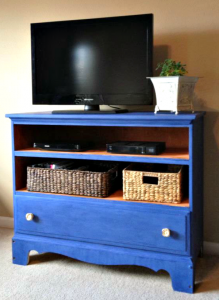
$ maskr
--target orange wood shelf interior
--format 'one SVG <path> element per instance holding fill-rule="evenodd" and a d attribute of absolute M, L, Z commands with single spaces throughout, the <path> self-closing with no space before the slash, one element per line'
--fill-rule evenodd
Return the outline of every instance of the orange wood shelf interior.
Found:
<path fill-rule="evenodd" d="M 165 152 L 159 155 L 146 155 L 126 154 L 118 154 L 110 153 L 103 149 L 104 150 L 89 150 L 81 152 L 75 152 L 57 151 L 53 151 L 41 150 L 33 148 L 25 148 L 27 149 L 16 150 L 19 151 L 26 151 L 34 153 L 52 153 L 75 154 L 73 155 L 78 154 L 79 156 L 84 155 L 101 155 L 120 156 L 139 157 L 144 157 L 163 158 L 176 159 L 180 159 L 189 160 L 189 154 L 187 149 L 185 148 L 167 148 Z"/>

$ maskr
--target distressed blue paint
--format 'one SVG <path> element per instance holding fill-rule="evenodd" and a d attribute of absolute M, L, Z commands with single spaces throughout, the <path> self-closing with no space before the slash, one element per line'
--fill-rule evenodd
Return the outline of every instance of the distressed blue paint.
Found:
<path fill-rule="evenodd" d="M 193 152 L 193 137 L 194 139 L 193 132 L 193 126 L 190 126 L 189 129 L 189 158 L 190 156 L 189 165 L 189 199 L 191 211 L 193 211 L 193 170 L 193 159 L 194 161 Z"/>
<path fill-rule="evenodd" d="M 192 156 L 193 158 L 191 162 L 191 181 L 193 182 L 191 190 L 192 204 L 192 212 L 191 225 L 192 237 L 191 235 L 192 243 L 192 249 L 194 258 L 196 259 L 201 249 L 201 253 L 203 250 L 203 117 L 194 123 L 192 131 Z"/>
<path fill-rule="evenodd" d="M 15 217 L 16 215 L 16 206 L 15 195 L 16 191 L 15 180 L 15 158 L 14 154 L 15 150 L 14 139 L 14 124 L 12 120 L 11 125 L 11 134 L 12 150 L 12 176 L 13 180 L 12 184 L 13 192 L 13 211 Z M 18 219 L 14 218 L 14 230 L 16 230 L 17 226 L 17 220 Z"/>
<path fill-rule="evenodd" d="M 75 152 L 69 153 L 65 152 L 67 153 L 61 152 L 63 153 L 55 152 L 33 152 L 35 153 L 28 151 L 15 151 L 15 156 L 24 157 L 40 157 L 45 158 L 45 157 L 49 158 L 76 159 L 95 160 L 116 161 L 134 162 L 151 163 L 155 163 L 176 164 L 187 165 L 189 164 L 189 160 L 184 159 L 180 159 L 164 158 L 157 156 L 152 157 L 140 156 L 128 156 L 114 155 L 106 154 L 102 155 L 92 154 L 84 154 L 83 152 L 73 153 Z"/>
<path fill-rule="evenodd" d="M 85 262 L 103 265 L 132 265 L 143 266 L 151 269 L 156 272 L 163 269 L 170 274 L 172 281 L 173 290 L 189 293 L 193 293 L 194 289 L 194 265 L 191 257 L 187 257 L 178 255 L 169 255 L 161 253 L 158 254 L 154 252 L 137 250 L 119 247 L 94 244 L 90 243 L 71 241 L 52 238 L 38 237 L 28 235 L 16 234 L 13 238 L 13 263 L 21 265 L 26 265 L 28 262 L 28 255 L 30 251 L 34 249 L 39 253 L 50 252 L 65 255 Z"/>
<path fill-rule="evenodd" d="M 110 265 L 137 265 L 147 267 L 156 271 L 163 269 L 170 273 L 174 290 L 192 293 L 194 288 L 194 269 L 199 250 L 202 246 L 203 209 L 202 202 L 203 195 L 202 191 L 203 131 L 203 113 L 188 114 L 184 113 L 178 115 L 166 113 L 159 114 L 147 113 L 130 113 L 119 115 L 53 115 L 49 113 L 36 113 L 7 115 L 12 121 L 12 140 L 14 142 L 14 124 L 41 125 L 117 126 L 138 127 L 189 127 L 189 160 L 141 157 L 133 157 L 104 155 L 87 155 L 72 153 L 36 153 L 16 151 L 12 142 L 13 164 L 15 233 L 13 240 L 13 260 L 15 264 L 26 265 L 29 251 L 35 250 L 40 253 L 47 252 L 52 252 L 61 254 L 90 263 Z M 131 202 L 69 196 L 15 191 L 15 168 L 14 161 L 16 156 L 25 157 L 42 157 L 80 159 L 127 161 L 162 163 L 189 165 L 189 193 L 190 207 L 174 207 L 156 204 Z M 165 227 L 170 228 L 172 233 L 170 238 L 163 238 L 160 231 Z M 32 212 L 35 216 L 34 220 L 30 222 L 26 221 L 25 216 L 26 212 Z"/>
<path fill-rule="evenodd" d="M 81 202 L 76 199 L 72 200 L 55 201 L 51 198 L 44 199 L 43 201 L 33 197 L 28 201 L 24 198 L 18 196 L 16 200 L 17 202 L 17 209 L 16 213 L 18 222 L 17 233 L 37 234 L 45 236 L 56 237 L 90 242 L 102 244 L 115 245 L 147 250 L 152 248 L 162 252 L 169 252 L 183 254 L 188 254 L 187 243 L 187 219 L 190 215 L 180 214 L 172 214 L 157 212 L 152 212 L 136 210 L 132 207 L 114 207 L 107 202 L 104 206 L 87 201 L 86 205 L 81 205 Z M 169 239 L 161 236 L 162 228 L 168 227 L 172 233 Z M 36 218 L 31 222 L 27 221 L 24 216 L 27 212 L 32 212 Z"/>
<path fill-rule="evenodd" d="M 132 120 L 137 118 L 145 120 L 146 119 L 154 121 L 155 120 L 164 120 L 166 121 L 170 120 L 174 120 L 178 122 L 182 120 L 189 121 L 195 120 L 195 119 L 204 115 L 204 112 L 186 113 L 180 113 L 177 115 L 174 113 L 159 113 L 155 114 L 152 112 L 132 112 L 121 114 L 55 114 L 55 115 L 50 112 L 32 112 L 28 113 L 24 113 L 6 114 L 6 117 L 11 118 L 27 118 L 31 119 L 35 118 L 40 119 L 54 119 L 58 120 L 59 119 L 63 120 L 65 119 L 94 120 L 92 119 L 101 120 L 128 120 L 126 119 Z"/>
<path fill-rule="evenodd" d="M 108 200 L 108 198 L 100 199 L 102 198 L 91 198 L 93 197 L 88 198 L 82 197 L 84 196 L 65 195 L 59 194 L 61 195 L 54 194 L 56 195 L 52 195 L 53 201 L 63 201 L 67 199 L 68 200 L 75 201 L 80 201 L 81 205 L 85 205 L 89 200 L 89 203 L 97 204 L 97 203 L 102 206 L 106 205 L 110 207 L 110 206 L 115 207 L 120 207 L 124 209 L 126 207 L 128 208 L 126 209 L 133 208 L 140 211 L 149 211 L 153 212 L 155 208 L 155 211 L 159 211 L 171 213 L 175 214 L 184 212 L 185 213 L 190 212 L 190 207 L 186 207 L 168 206 L 161 204 L 155 203 L 157 204 L 151 204 L 150 202 L 146 203 L 140 203 L 137 201 L 120 201 Z M 34 192 L 29 192 L 17 191 L 16 190 L 15 195 L 25 197 L 26 199 L 31 198 L 28 200 L 29 202 L 32 197 L 37 198 L 42 198 L 42 193 Z M 51 198 L 51 194 L 47 193 L 43 193 L 43 199 L 46 199 Z"/>
<path fill-rule="evenodd" d="M 107 121 L 101 121 L 97 120 L 93 121 L 88 120 L 78 121 L 71 120 L 69 121 L 65 120 L 63 121 L 50 119 L 52 120 L 46 120 L 46 124 L 44 120 L 37 120 L 35 119 L 31 121 L 29 120 L 23 119 L 25 120 L 19 119 L 20 120 L 14 119 L 14 124 L 19 125 L 53 125 L 74 126 L 94 126 L 123 127 L 174 127 L 179 128 L 184 127 L 188 127 L 190 123 L 189 121 L 187 122 L 183 121 L 176 124 L 176 122 L 169 122 L 159 121 L 159 120 L 155 122 L 149 121 L 145 122 L 137 120 L 133 121 L 131 121 L 125 120 L 120 122 L 118 121 L 111 121 L 105 122 Z"/>
<path fill-rule="evenodd" d="M 50 112 L 45 113 L 38 113 L 16 114 L 11 114 L 5 115 L 13 120 L 14 124 L 19 124 L 58 125 L 76 125 L 99 126 L 115 126 L 138 127 L 183 127 L 187 126 L 202 115 L 202 113 L 186 114 L 184 113 L 177 115 L 169 113 L 155 114 L 152 112 L 133 112 L 122 114 L 90 114 L 54 115 Z"/>

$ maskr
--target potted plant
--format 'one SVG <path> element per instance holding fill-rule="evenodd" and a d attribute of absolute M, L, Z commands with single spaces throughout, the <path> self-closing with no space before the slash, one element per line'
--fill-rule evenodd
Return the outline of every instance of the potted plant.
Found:
<path fill-rule="evenodd" d="M 185 110 L 193 110 L 192 100 L 194 92 L 194 88 L 197 81 L 199 77 L 184 76 L 187 72 L 184 65 L 171 59 L 166 59 L 163 63 L 159 63 L 156 70 L 161 69 L 160 77 L 146 77 L 151 79 L 155 89 L 156 99 L 155 114 L 160 110 L 169 111 L 175 112 L 177 115 L 178 111 Z"/>

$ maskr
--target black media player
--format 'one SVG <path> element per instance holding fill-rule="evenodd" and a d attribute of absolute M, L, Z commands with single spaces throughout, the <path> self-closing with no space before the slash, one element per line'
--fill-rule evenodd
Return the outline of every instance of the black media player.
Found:
<path fill-rule="evenodd" d="M 165 142 L 148 142 L 125 141 L 121 142 L 117 142 L 105 145 L 107 146 L 107 152 L 122 154 L 133 154 L 152 155 L 158 155 L 165 151 Z"/>
<path fill-rule="evenodd" d="M 65 143 L 41 143 L 35 142 L 34 144 L 33 142 L 33 147 L 42 150 L 61 151 L 76 152 L 85 151 L 92 147 L 91 143 L 83 142 Z"/>

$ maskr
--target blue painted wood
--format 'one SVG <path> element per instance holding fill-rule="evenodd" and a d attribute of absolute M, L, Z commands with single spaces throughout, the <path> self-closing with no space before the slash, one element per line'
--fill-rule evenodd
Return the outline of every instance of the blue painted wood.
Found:
<path fill-rule="evenodd" d="M 86 205 L 81 205 L 81 201 L 73 200 L 53 201 L 52 197 L 41 201 L 37 198 L 26 199 L 22 197 L 16 196 L 17 208 L 16 214 L 18 223 L 17 232 L 30 234 L 64 238 L 103 244 L 122 246 L 138 249 L 154 249 L 161 252 L 169 252 L 183 254 L 189 254 L 189 249 L 187 249 L 187 227 L 189 216 L 188 214 L 175 214 L 147 211 L 141 211 L 124 205 L 117 208 L 107 203 L 103 206 L 98 203 L 94 204 L 87 201 Z M 171 235 L 168 239 L 162 236 L 162 228 L 170 228 Z M 33 213 L 34 217 L 33 221 L 27 221 L 25 217 L 27 212 Z"/>
<path fill-rule="evenodd" d="M 31 121 L 33 118 L 42 119 L 48 118 L 53 119 L 79 119 L 94 120 L 92 119 L 101 120 L 116 120 L 114 119 L 121 120 L 132 120 L 137 118 L 143 120 L 147 119 L 150 120 L 155 120 L 153 119 L 169 121 L 170 120 L 175 120 L 177 123 L 182 120 L 187 120 L 191 121 L 195 119 L 204 115 L 204 112 L 187 113 L 181 112 L 177 115 L 173 113 L 166 112 L 154 114 L 154 112 L 132 112 L 121 114 L 65 114 L 52 114 L 52 112 L 31 112 L 29 113 L 24 113 L 6 114 L 6 117 L 11 118 L 29 118 Z"/>
<path fill-rule="evenodd" d="M 112 155 L 108 154 L 102 155 L 92 154 L 82 153 L 84 152 L 73 153 L 45 152 L 41 152 L 19 151 L 15 151 L 15 156 L 22 157 L 36 157 L 51 158 L 72 159 L 98 160 L 113 161 L 137 162 L 148 163 L 155 163 L 176 164 L 187 165 L 189 164 L 189 160 L 185 159 L 180 159 L 164 158 L 157 156 L 151 157 L 143 156 L 132 156 Z"/>
<path fill-rule="evenodd" d="M 79 260 L 90 263 L 104 265 L 134 265 L 147 267 L 155 271 L 164 270 L 170 274 L 172 281 L 173 290 L 189 293 L 193 293 L 194 289 L 194 266 L 191 257 L 187 257 L 178 255 L 169 255 L 161 253 L 152 252 L 102 245 L 64 240 L 41 237 L 37 237 L 19 234 L 15 234 L 12 241 L 13 255 L 13 264 L 26 265 L 28 262 L 28 255 L 31 250 L 35 250 L 39 253 L 49 252 L 61 254 Z"/>
<path fill-rule="evenodd" d="M 67 200 L 80 202 L 80 205 L 86 205 L 89 200 L 89 203 L 98 204 L 102 206 L 103 206 L 107 205 L 106 210 L 108 206 L 109 207 L 123 208 L 125 207 L 128 209 L 134 209 L 139 211 L 152 212 L 157 212 L 157 211 L 170 213 L 174 214 L 185 213 L 191 212 L 189 207 L 181 207 L 165 205 L 157 203 L 156 204 L 148 202 L 140 203 L 137 201 L 121 201 L 109 200 L 109 198 L 91 198 L 93 197 L 86 198 L 82 196 L 66 195 L 60 194 L 56 194 L 52 195 L 49 193 L 27 192 L 25 191 L 16 191 L 15 194 L 16 196 L 20 196 L 31 199 L 32 197 L 36 198 L 47 199 L 51 199 L 52 196 L 53 201 L 63 201 L 67 199 Z"/>
<path fill-rule="evenodd" d="M 15 153 L 14 136 L 14 124 L 12 120 L 11 125 L 11 135 L 12 151 L 12 173 L 13 183 L 12 181 L 13 189 L 13 206 L 14 222 L 14 229 L 15 231 L 17 226 L 16 211 L 16 205 L 15 196 L 16 190 L 16 186 L 15 181 L 16 183 L 15 176 L 15 158 L 14 151 Z"/>
<path fill-rule="evenodd" d="M 147 113 L 142 112 L 119 115 L 53 115 L 49 113 L 36 113 L 7 115 L 12 121 L 12 138 L 13 170 L 15 233 L 13 240 L 13 262 L 17 264 L 26 265 L 29 250 L 35 250 L 39 252 L 52 252 L 61 254 L 91 263 L 111 265 L 128 264 L 148 267 L 156 271 L 164 268 L 171 276 L 174 290 L 192 293 L 194 286 L 195 263 L 202 244 L 203 220 L 202 195 L 203 127 L 203 113 L 188 114 L 184 113 L 178 115 L 166 113 L 159 114 Z M 66 125 L 148 127 L 189 127 L 189 160 L 179 160 L 152 158 L 140 158 L 139 162 L 172 163 L 188 165 L 189 169 L 189 195 L 190 207 L 173 207 L 157 204 L 113 201 L 102 199 L 35 193 L 29 193 L 15 190 L 15 160 L 16 156 L 25 157 L 35 157 L 39 154 L 31 154 L 27 151 L 23 152 L 14 150 L 14 124 Z M 173 233 L 171 238 L 163 238 L 160 230 L 165 227 L 169 227 Z M 33 212 L 36 216 L 33 222 L 27 222 L 24 215 L 28 212 Z M 128 158 L 124 156 L 117 156 L 112 160 L 131 161 L 137 161 L 134 157 Z M 110 156 L 90 156 L 89 159 L 102 160 L 110 160 Z M 82 158 L 77 153 L 65 158 L 75 159 Z M 62 153 L 52 154 L 47 156 L 63 158 Z M 43 155 L 38 157 L 48 157 Z"/>
<path fill-rule="evenodd" d="M 37 113 L 15 114 L 8 114 L 5 116 L 12 119 L 15 124 L 21 124 L 62 125 L 70 125 L 105 126 L 115 126 L 138 127 L 182 127 L 187 126 L 193 122 L 196 119 L 202 116 L 203 113 L 182 113 L 177 115 L 170 113 L 155 114 L 152 112 L 133 112 L 122 114 L 111 114 L 90 114 L 54 115 L 50 112 L 43 113 Z"/>
<path fill-rule="evenodd" d="M 192 208 L 191 226 L 192 236 L 191 234 L 192 240 L 192 248 L 194 260 L 196 260 L 200 252 L 203 254 L 203 145 L 203 122 L 204 122 L 203 118 L 199 118 L 193 125 L 191 129 L 191 142 L 192 160 L 190 163 L 190 177 L 191 183 L 190 196 L 192 199 L 192 205 L 191 210 Z"/>

